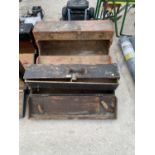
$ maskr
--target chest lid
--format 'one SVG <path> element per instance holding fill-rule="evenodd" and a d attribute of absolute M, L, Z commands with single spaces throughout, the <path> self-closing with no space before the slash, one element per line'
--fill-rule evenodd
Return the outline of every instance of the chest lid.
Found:
<path fill-rule="evenodd" d="M 43 64 L 31 64 L 27 69 L 24 76 L 24 79 L 30 80 L 33 79 L 69 79 L 73 76 L 76 76 L 76 78 L 81 79 L 119 79 L 119 74 L 118 69 L 116 64 L 99 64 L 95 65 L 77 64 L 63 64 L 57 65 L 47 64 L 49 65 Z"/>

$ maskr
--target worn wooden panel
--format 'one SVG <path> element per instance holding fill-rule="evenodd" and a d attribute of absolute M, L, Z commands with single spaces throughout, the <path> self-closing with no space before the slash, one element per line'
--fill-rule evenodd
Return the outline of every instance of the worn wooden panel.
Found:
<path fill-rule="evenodd" d="M 32 41 L 19 41 L 19 53 L 34 53 L 35 49 L 35 48 L 32 43 Z"/>
<path fill-rule="evenodd" d="M 31 64 L 33 65 L 29 65 L 25 72 L 24 77 L 24 79 L 59 79 L 63 78 L 67 79 L 71 79 L 72 75 L 72 74 L 76 74 L 77 79 L 80 78 L 92 78 L 90 79 L 97 78 L 108 78 L 117 79 L 119 78 L 119 74 L 117 65 L 115 64 L 99 64 L 95 65 L 77 64 L 67 64 L 55 65 L 35 64 Z"/>
<path fill-rule="evenodd" d="M 99 99 L 98 97 L 88 96 L 78 97 L 80 96 L 53 96 L 40 94 L 38 95 L 34 95 L 34 94 L 29 96 L 29 102 L 32 115 L 33 114 L 71 114 L 76 114 L 74 115 L 81 114 L 89 114 L 98 113 L 99 111 Z"/>
<path fill-rule="evenodd" d="M 85 115 L 64 115 L 66 114 L 60 115 L 54 115 L 50 114 L 52 115 L 46 114 L 42 115 L 36 114 L 31 114 L 30 118 L 33 119 L 39 119 L 37 120 L 44 119 L 49 119 L 62 120 L 75 119 L 90 120 L 101 120 L 112 119 L 116 119 L 116 115 L 113 113 L 106 113 L 102 115 L 101 114 L 99 115 L 100 114 Z"/>
<path fill-rule="evenodd" d="M 49 88 L 41 88 L 40 86 L 38 90 L 38 87 L 33 88 L 33 90 L 31 90 L 31 93 L 34 94 L 47 94 L 58 95 L 62 95 L 66 94 L 70 95 L 83 94 L 106 94 L 104 95 L 109 94 L 114 94 L 114 90 L 109 91 L 107 90 L 103 90 L 101 87 L 101 90 L 99 89 L 100 90 L 96 89 L 97 90 L 93 89 L 84 89 L 85 84 L 82 88 L 83 89 L 74 89 L 76 88 L 65 89 L 61 88 L 61 89 L 56 87 L 56 88 L 51 87 Z"/>
<path fill-rule="evenodd" d="M 55 41 L 51 40 L 53 41 L 40 41 L 38 42 L 40 51 L 40 55 L 100 55 L 107 54 L 109 53 L 110 41 L 108 40 L 89 40 L 61 40 Z"/>
<path fill-rule="evenodd" d="M 111 40 L 113 36 L 113 25 L 111 21 L 109 20 L 93 20 L 89 21 L 54 21 L 44 22 L 46 21 L 39 22 L 36 24 L 33 30 L 33 33 L 36 40 Z"/>
<path fill-rule="evenodd" d="M 113 36 L 113 32 L 109 31 L 108 30 L 108 34 L 104 32 L 60 32 L 58 33 L 54 32 L 56 33 L 48 32 L 50 33 L 45 32 L 39 33 L 41 32 L 35 32 L 34 34 L 34 38 L 35 36 L 36 40 L 108 40 L 112 41 Z"/>
<path fill-rule="evenodd" d="M 50 96 L 46 95 L 44 96 L 44 100 L 41 96 L 40 101 L 36 96 L 37 102 L 34 98 L 32 103 L 32 97 L 33 99 L 35 95 L 30 97 L 29 102 L 29 116 L 30 118 L 41 119 L 115 119 L 117 114 L 117 100 L 115 96 L 114 95 L 88 96 Z M 72 98 L 75 100 L 70 100 L 75 102 L 69 102 L 69 105 L 67 99 L 74 97 Z M 50 101 L 50 105 L 45 103 L 45 101 Z M 49 100 L 49 97 L 55 101 Z M 72 106 L 72 104 L 76 104 L 76 106 Z M 79 102 L 77 101 L 81 101 L 84 103 Z M 65 105 L 63 105 L 59 104 L 61 103 Z M 65 103 L 67 103 L 66 107 Z M 57 101 L 56 102 L 56 103 L 53 102 Z M 58 106 L 61 105 L 60 107 Z"/>
<path fill-rule="evenodd" d="M 24 67 L 25 69 L 28 64 L 33 64 L 33 54 L 31 53 L 21 53 L 23 54 L 19 54 L 19 58 Z"/>
<path fill-rule="evenodd" d="M 96 56 L 98 55 L 90 56 L 92 55 L 81 56 L 75 55 L 77 56 L 72 56 L 68 55 L 70 56 L 39 56 L 37 62 L 39 64 L 52 64 L 56 65 L 61 64 L 95 64 L 93 65 L 98 64 L 110 64 L 111 62 L 111 57 L 106 55 Z"/>
<path fill-rule="evenodd" d="M 84 32 L 95 31 L 105 31 L 105 32 L 109 31 L 113 31 L 113 25 L 111 21 L 109 20 L 92 20 L 88 21 L 45 21 L 41 21 L 36 24 L 33 30 L 33 32 L 59 32 L 67 32 L 80 31 Z"/>
<path fill-rule="evenodd" d="M 118 85 L 118 82 L 116 81 L 110 83 L 109 81 L 109 83 L 103 82 L 93 82 L 95 83 L 91 82 L 67 82 L 51 81 L 53 82 L 49 81 L 32 81 L 30 80 L 25 82 L 28 83 L 29 86 L 33 89 L 47 89 L 47 93 L 48 92 L 55 89 L 59 89 L 60 91 L 64 90 L 64 92 L 67 90 L 75 90 L 79 91 L 84 90 L 96 90 L 96 94 L 99 91 L 112 91 L 116 89 Z"/>

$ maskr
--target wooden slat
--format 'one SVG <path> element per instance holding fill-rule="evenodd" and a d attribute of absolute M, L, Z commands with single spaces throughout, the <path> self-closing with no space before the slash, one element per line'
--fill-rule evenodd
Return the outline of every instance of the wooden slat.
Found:
<path fill-rule="evenodd" d="M 20 41 L 19 44 L 19 53 L 34 53 L 35 49 L 31 41 Z"/>
<path fill-rule="evenodd" d="M 33 65 L 29 65 L 25 72 L 24 77 L 24 79 L 62 79 L 60 78 L 70 79 L 72 74 L 76 73 L 77 78 L 110 78 L 114 79 L 119 78 L 119 74 L 117 65 L 115 64 L 99 64 L 95 65 L 77 64 L 68 64 L 54 65 L 36 64 L 31 64 Z"/>
<path fill-rule="evenodd" d="M 28 64 L 33 64 L 33 54 L 31 53 L 21 53 L 23 54 L 19 54 L 19 58 L 24 67 L 25 69 Z"/>
<path fill-rule="evenodd" d="M 78 56 L 39 56 L 38 61 L 37 59 L 39 65 L 40 64 L 52 64 L 56 65 L 61 64 L 95 64 L 93 65 L 98 64 L 109 64 L 111 63 L 111 59 L 110 56 L 105 55 L 97 56 L 96 55 L 92 56 L 90 54 L 90 56 L 88 55 L 84 56 L 80 56 L 76 55 Z"/>
<path fill-rule="evenodd" d="M 36 119 L 35 120 L 37 119 L 39 120 L 42 119 L 40 120 L 47 119 L 62 120 L 74 119 L 81 120 L 79 119 L 86 120 L 101 120 L 112 119 L 116 119 L 116 114 L 112 113 L 105 113 L 107 114 L 99 115 L 100 114 L 96 115 L 98 114 L 88 115 L 63 115 L 65 114 L 61 115 L 54 115 L 50 114 L 52 115 L 46 114 L 42 115 L 36 114 L 31 114 L 31 116 L 28 116 L 32 119 Z"/>
<path fill-rule="evenodd" d="M 63 89 L 65 93 L 66 90 L 70 90 L 70 89 L 79 91 L 86 90 L 90 91 L 91 90 L 96 90 L 96 94 L 99 91 L 112 91 L 116 89 L 118 85 L 118 82 L 114 80 L 114 81 L 110 83 L 106 82 L 97 82 L 97 80 L 93 78 L 91 82 L 84 81 L 86 82 L 67 82 L 61 81 L 63 82 L 55 81 L 35 81 L 29 80 L 27 81 L 26 79 L 26 83 L 28 83 L 28 84 L 32 89 L 36 89 L 40 88 L 43 89 L 47 89 L 47 92 L 51 91 L 49 90 L 59 89 L 61 92 Z"/>
<path fill-rule="evenodd" d="M 113 25 L 111 21 L 109 20 L 102 20 L 98 21 L 96 20 L 92 20 L 90 21 L 58 21 L 44 22 L 46 21 L 39 22 L 36 24 L 33 30 L 33 33 L 36 40 L 112 40 L 113 34 Z"/>
<path fill-rule="evenodd" d="M 80 31 L 84 32 L 95 31 L 112 31 L 113 29 L 113 25 L 111 21 L 109 20 L 91 20 L 89 21 L 41 21 L 37 23 L 34 27 L 33 32 L 39 31 L 40 32 L 59 32 L 57 33 L 61 32 Z"/>

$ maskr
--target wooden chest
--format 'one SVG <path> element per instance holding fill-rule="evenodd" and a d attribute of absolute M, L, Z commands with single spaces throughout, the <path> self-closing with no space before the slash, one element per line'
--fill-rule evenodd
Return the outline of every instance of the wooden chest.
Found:
<path fill-rule="evenodd" d="M 35 54 L 37 54 L 37 47 L 35 43 L 34 37 L 32 33 L 33 28 L 33 24 L 21 24 L 20 22 L 19 27 L 19 58 L 25 69 L 28 63 L 29 64 L 33 64 L 35 61 Z"/>
<path fill-rule="evenodd" d="M 37 64 L 29 65 L 25 73 L 24 78 L 30 90 L 30 93 L 28 98 L 29 114 L 30 117 L 39 118 L 66 119 L 101 119 L 116 118 L 116 114 L 117 100 L 114 92 L 118 85 L 119 75 L 117 64 L 112 63 L 109 54 L 109 49 L 112 42 L 113 32 L 111 21 L 106 21 L 76 21 L 64 22 L 66 21 L 41 22 L 35 25 L 33 32 L 36 42 L 39 48 L 39 55 L 37 59 Z"/>

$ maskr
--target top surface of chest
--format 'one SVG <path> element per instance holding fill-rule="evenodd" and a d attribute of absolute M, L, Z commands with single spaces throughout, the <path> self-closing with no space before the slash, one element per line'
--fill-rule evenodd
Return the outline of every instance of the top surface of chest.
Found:
<path fill-rule="evenodd" d="M 106 39 L 107 40 L 111 40 L 113 36 L 113 25 L 110 20 L 100 21 L 93 20 L 91 21 L 57 21 L 41 22 L 37 23 L 34 28 L 33 33 L 35 37 L 36 40 L 102 40 Z"/>

